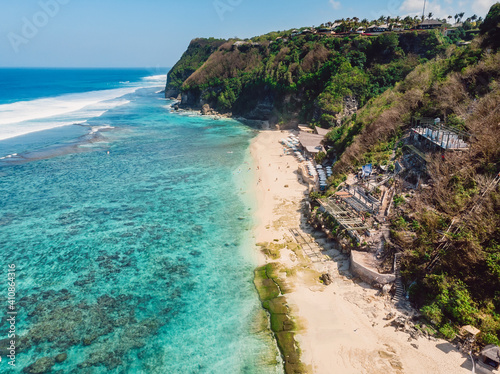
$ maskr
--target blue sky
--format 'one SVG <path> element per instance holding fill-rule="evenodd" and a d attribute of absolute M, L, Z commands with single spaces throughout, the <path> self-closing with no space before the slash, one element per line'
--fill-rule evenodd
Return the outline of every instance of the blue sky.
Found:
<path fill-rule="evenodd" d="M 341 18 L 353 17 L 373 19 L 383 15 L 399 16 L 421 14 L 424 0 L 386 0 L 382 1 L 352 0 L 185 0 L 0 0 L 2 2 L 0 16 L 0 66 L 21 67 L 142 67 L 172 66 L 176 62 L 191 40 L 196 37 L 251 37 L 272 31 L 304 26 L 311 26 Z M 468 16 L 475 14 L 484 18 L 494 0 L 463 1 L 459 0 L 429 0 L 426 6 L 426 13 L 433 12 L 435 16 L 446 17 L 462 11 Z"/>

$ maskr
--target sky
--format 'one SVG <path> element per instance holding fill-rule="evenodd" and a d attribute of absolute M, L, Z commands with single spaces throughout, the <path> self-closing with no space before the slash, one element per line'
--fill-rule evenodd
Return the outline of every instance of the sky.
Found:
<path fill-rule="evenodd" d="M 258 0 L 24 0 L 0 0 L 0 67 L 142 67 L 149 68 L 173 66 L 185 50 L 191 39 L 198 37 L 246 38 L 274 31 L 317 25 L 338 19 L 352 17 L 375 19 L 381 16 L 401 16 L 421 14 L 424 0 Z M 431 12 L 441 18 L 465 11 L 465 18 L 474 14 L 484 18 L 495 0 L 428 0 L 425 13 Z"/>

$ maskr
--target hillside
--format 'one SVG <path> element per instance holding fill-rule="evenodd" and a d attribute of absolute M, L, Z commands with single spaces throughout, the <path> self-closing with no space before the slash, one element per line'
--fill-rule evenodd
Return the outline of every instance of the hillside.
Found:
<path fill-rule="evenodd" d="M 212 38 L 198 38 L 193 40 L 192 40 L 188 48 L 184 53 L 181 58 L 170 71 L 168 75 L 167 84 L 165 93 L 166 97 L 176 97 L 180 92 L 182 85 L 187 78 L 203 65 L 204 62 L 223 44 L 224 40 Z"/>
<path fill-rule="evenodd" d="M 179 89 L 182 94 L 182 106 L 199 109 L 205 104 L 222 113 L 229 113 L 251 119 L 269 120 L 273 123 L 316 121 L 326 128 L 337 123 L 342 117 L 352 112 L 402 79 L 420 63 L 434 57 L 446 48 L 446 41 L 437 31 L 414 31 L 397 34 L 393 33 L 372 37 L 356 36 L 337 36 L 310 34 L 291 37 L 274 36 L 273 41 L 260 37 L 258 42 L 229 40 L 225 42 L 206 59 L 206 48 L 196 48 L 196 40 L 192 42 L 185 54 L 171 71 L 166 89 L 168 98 Z M 197 65 L 201 66 L 180 85 L 180 81 Z M 193 64 L 192 55 L 198 56 Z"/>
<path fill-rule="evenodd" d="M 340 36 L 309 33 L 293 36 L 290 32 L 276 33 L 246 41 L 226 40 L 211 53 L 197 60 L 198 67 L 187 77 L 176 66 L 170 73 L 167 88 L 180 90 L 183 107 L 199 108 L 206 104 L 218 111 L 287 126 L 307 122 L 331 129 L 324 141 L 329 153 L 322 156 L 334 165 L 326 196 L 331 195 L 365 163 L 394 169 L 396 162 L 407 165 L 406 169 L 386 183 L 394 194 L 394 209 L 390 218 L 390 251 L 402 254 L 402 272 L 405 288 L 414 304 L 444 337 L 453 338 L 461 325 L 471 324 L 481 329 L 480 342 L 500 344 L 500 189 L 493 182 L 500 169 L 500 2 L 491 9 L 481 26 L 480 33 L 469 44 L 457 46 L 439 30 L 390 33 L 369 37 L 352 34 Z M 430 151 L 423 154 L 411 145 L 412 118 L 439 118 L 450 129 L 467 134 L 467 149 L 459 152 Z"/>

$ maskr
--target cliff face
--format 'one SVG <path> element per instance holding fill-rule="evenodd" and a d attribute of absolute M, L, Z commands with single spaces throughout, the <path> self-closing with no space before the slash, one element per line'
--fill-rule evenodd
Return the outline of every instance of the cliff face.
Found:
<path fill-rule="evenodd" d="M 188 48 L 184 53 L 181 58 L 168 73 L 165 91 L 165 97 L 176 97 L 179 95 L 182 84 L 209 58 L 211 54 L 219 48 L 225 41 L 225 40 L 211 38 L 207 39 L 203 38 L 198 38 L 193 40 L 192 40 Z"/>
<path fill-rule="evenodd" d="M 341 124 L 342 119 L 351 115 L 368 101 L 400 81 L 424 59 L 432 58 L 446 48 L 438 32 L 415 32 L 386 34 L 375 37 L 322 35 L 310 34 L 291 37 L 286 34 L 260 37 L 252 41 L 219 41 L 208 43 L 194 40 L 169 75 L 166 93 L 167 98 L 181 93 L 182 101 L 181 106 L 199 109 L 208 104 L 211 108 L 223 113 L 230 113 L 250 119 L 267 120 L 273 123 L 296 123 L 300 121 L 313 121 L 325 127 Z"/>

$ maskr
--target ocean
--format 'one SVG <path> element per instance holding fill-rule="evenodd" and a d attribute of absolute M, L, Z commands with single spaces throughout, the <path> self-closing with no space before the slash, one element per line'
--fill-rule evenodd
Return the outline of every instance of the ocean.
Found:
<path fill-rule="evenodd" d="M 0 336 L 0 373 L 46 369 L 56 373 L 283 373 L 282 364 L 274 341 L 268 329 L 253 283 L 253 271 L 257 264 L 252 230 L 255 202 L 249 186 L 253 181 L 248 145 L 256 132 L 238 122 L 173 112 L 170 101 L 163 98 L 166 71 L 154 72 L 143 69 L 0 69 L 0 306 L 1 323 Z M 9 358 L 11 341 L 15 340 L 15 356 Z"/>

